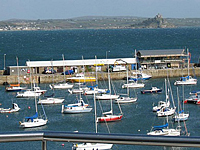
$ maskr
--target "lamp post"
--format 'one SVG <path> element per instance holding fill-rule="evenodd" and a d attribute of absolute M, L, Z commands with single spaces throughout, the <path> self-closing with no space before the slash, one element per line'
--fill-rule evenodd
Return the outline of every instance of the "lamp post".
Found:
<path fill-rule="evenodd" d="M 107 68 L 109 72 L 109 66 L 107 58 L 107 53 L 111 51 L 106 51 L 106 56 Z"/>
<path fill-rule="evenodd" d="M 106 60 L 107 58 L 107 53 L 111 51 L 106 51 Z"/>
<path fill-rule="evenodd" d="M 6 54 L 4 54 L 4 70 L 5 72 L 5 68 L 6 64 L 5 65 Z"/>

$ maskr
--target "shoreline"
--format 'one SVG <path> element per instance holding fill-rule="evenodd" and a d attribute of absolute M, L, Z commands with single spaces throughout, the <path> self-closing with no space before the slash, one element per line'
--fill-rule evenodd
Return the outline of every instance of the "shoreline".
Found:
<path fill-rule="evenodd" d="M 176 77 L 187 76 L 188 74 L 188 69 L 186 68 L 182 69 L 161 69 L 143 70 L 143 73 L 145 73 L 152 76 L 152 78 L 164 78 L 168 76 L 169 77 Z M 63 81 L 64 78 L 63 75 L 59 74 L 55 73 L 57 74 L 36 74 L 32 75 L 32 81 L 35 80 L 35 83 L 53 83 L 54 80 L 54 84 L 55 83 Z M 0 85 L 2 85 L 6 83 L 10 84 L 13 83 L 18 83 L 18 76 L 16 75 L 1 75 L 0 81 Z M 111 79 L 114 80 L 122 80 L 128 74 L 125 72 L 111 72 Z M 25 76 L 20 76 L 19 79 L 21 84 L 30 84 L 30 80 L 31 80 L 29 75 Z M 97 74 L 99 82 L 101 80 L 107 80 L 107 72 L 98 72 Z M 200 68 L 196 67 L 198 68 L 190 68 L 190 70 L 189 71 L 191 76 L 195 76 L 194 75 L 193 73 L 194 71 L 196 76 L 200 76 Z M 85 76 L 95 76 L 95 72 L 89 72 L 85 74 L 87 75 Z M 66 80 L 68 77 L 72 77 L 72 75 L 66 75 Z M 130 77 L 130 73 L 129 71 L 129 75 Z M 133 72 L 135 71 L 130 71 Z"/>

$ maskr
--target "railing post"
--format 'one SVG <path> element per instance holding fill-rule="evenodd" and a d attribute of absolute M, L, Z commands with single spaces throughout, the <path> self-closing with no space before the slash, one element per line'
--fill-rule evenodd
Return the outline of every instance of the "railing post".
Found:
<path fill-rule="evenodd" d="M 47 141 L 46 140 L 42 140 L 42 150 L 47 150 Z"/>

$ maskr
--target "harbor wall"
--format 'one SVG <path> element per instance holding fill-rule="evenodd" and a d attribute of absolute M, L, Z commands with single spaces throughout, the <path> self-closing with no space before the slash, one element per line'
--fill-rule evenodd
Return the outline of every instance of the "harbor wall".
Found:
<path fill-rule="evenodd" d="M 29 84 L 31 81 L 37 83 L 56 83 L 64 80 L 64 76 L 60 74 L 37 74 L 30 77 L 29 75 L 25 76 L 20 76 L 19 79 L 20 83 L 27 84 Z M 171 77 L 178 77 L 185 76 L 188 74 L 188 70 L 186 69 L 154 69 L 150 70 L 143 70 L 143 72 L 152 76 L 152 78 L 156 78 Z M 1 85 L 7 83 L 18 83 L 18 76 L 16 75 L 0 75 L 0 83 Z M 111 79 L 116 80 L 122 79 L 126 77 L 127 73 L 125 72 L 111 72 Z M 98 72 L 98 80 L 107 80 L 107 72 Z M 190 72 L 190 75 L 194 76 L 194 72 L 196 76 L 200 76 L 200 68 L 196 68 L 192 69 L 192 67 L 189 72 Z M 86 73 L 86 76 L 95 76 L 95 73 L 93 72 L 89 72 L 91 73 Z M 66 79 L 69 77 L 74 76 L 72 75 L 66 75 Z M 129 74 L 130 76 L 130 71 Z"/>

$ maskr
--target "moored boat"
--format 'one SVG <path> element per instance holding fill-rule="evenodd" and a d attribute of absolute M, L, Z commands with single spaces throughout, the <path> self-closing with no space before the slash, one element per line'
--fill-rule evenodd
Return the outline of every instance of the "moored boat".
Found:
<path fill-rule="evenodd" d="M 162 91 L 162 89 L 155 87 L 150 88 L 152 89 L 143 90 L 142 89 L 141 94 L 154 93 L 161 93 Z"/>
<path fill-rule="evenodd" d="M 82 73 L 78 74 L 77 73 L 75 77 L 66 78 L 69 80 L 75 82 L 95 82 L 96 80 L 96 78 L 94 77 L 88 77 L 86 76 Z"/>
<path fill-rule="evenodd" d="M 18 105 L 19 104 L 13 103 L 12 106 L 14 107 L 10 108 L 6 108 L 8 109 L 2 108 L 0 108 L 0 113 L 9 113 L 18 112 L 20 109 Z"/>

